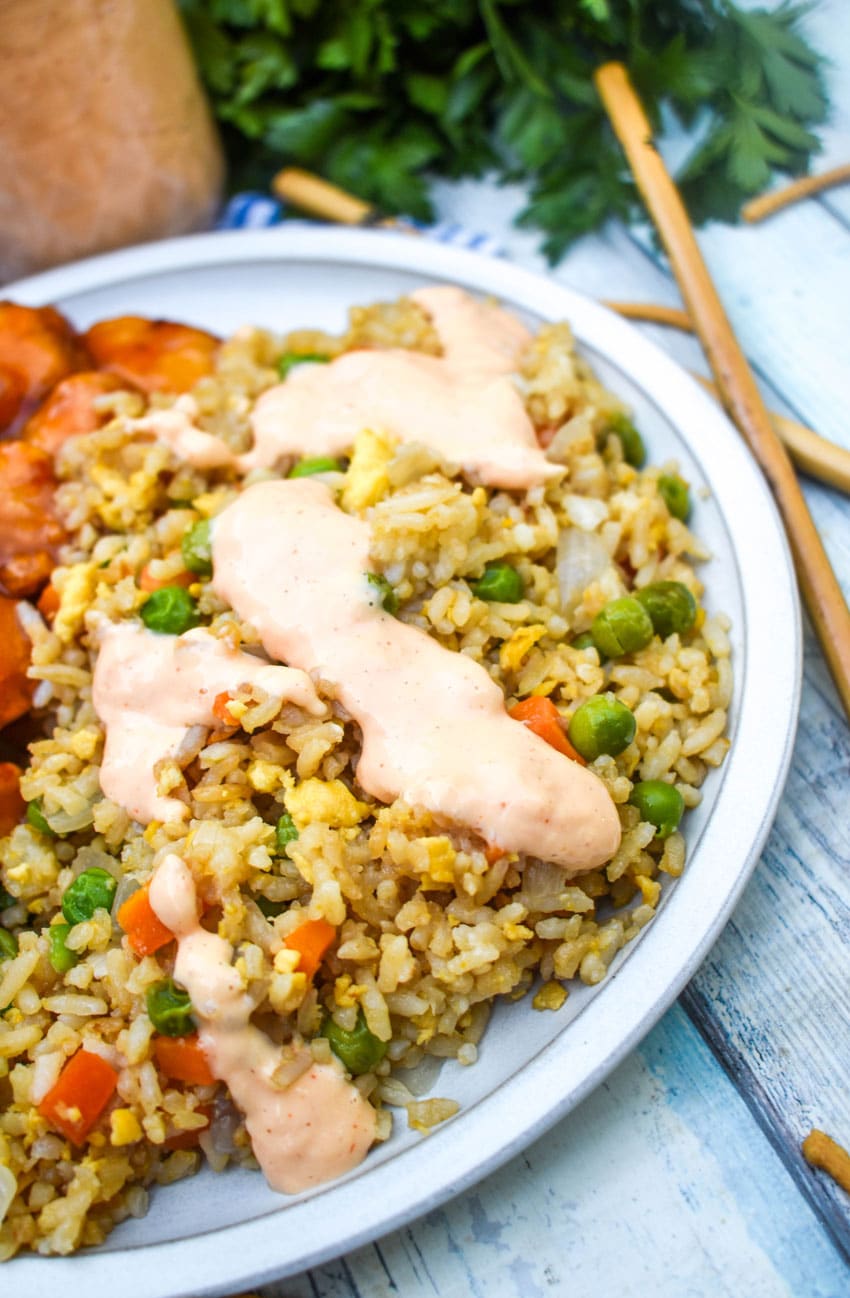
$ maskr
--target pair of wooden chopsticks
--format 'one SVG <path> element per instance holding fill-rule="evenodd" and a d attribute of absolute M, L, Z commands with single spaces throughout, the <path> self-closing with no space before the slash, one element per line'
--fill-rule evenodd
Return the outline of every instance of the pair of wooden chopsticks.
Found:
<path fill-rule="evenodd" d="M 688 312 L 666 323 L 686 324 L 698 334 L 716 381 L 716 394 L 744 437 L 769 482 L 781 514 L 792 549 L 802 594 L 847 714 L 850 720 L 850 612 L 805 502 L 789 456 L 765 406 L 706 267 L 678 191 L 653 144 L 651 128 L 624 66 L 613 62 L 599 68 L 594 78 L 601 98 L 668 255 Z M 306 173 L 287 168 L 274 178 L 274 191 L 286 201 L 324 219 L 347 224 L 404 224 L 384 219 L 366 203 Z M 805 445 L 799 459 L 801 466 L 846 489 L 848 477 L 847 453 L 825 442 L 810 430 L 803 429 Z"/>

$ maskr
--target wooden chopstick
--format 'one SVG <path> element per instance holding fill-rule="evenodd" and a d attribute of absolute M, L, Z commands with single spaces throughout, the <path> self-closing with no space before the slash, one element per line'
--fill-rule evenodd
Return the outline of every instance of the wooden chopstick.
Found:
<path fill-rule="evenodd" d="M 822 437 L 804 424 L 769 410 L 771 423 L 784 444 L 796 466 L 811 476 L 850 495 L 850 451 Z M 694 325 L 689 315 L 681 309 L 660 304 L 608 301 L 604 304 L 625 318 L 673 327 L 694 333 Z M 720 396 L 718 386 L 693 371 L 692 376 L 719 400 Z"/>
<path fill-rule="evenodd" d="M 647 303 L 640 303 L 606 300 L 603 305 L 628 319 L 668 326 L 690 332 L 694 331 L 693 323 L 687 312 L 682 309 L 661 304 Z"/>
<path fill-rule="evenodd" d="M 393 217 L 386 217 L 376 208 L 316 175 L 298 168 L 285 168 L 274 175 L 271 183 L 273 191 L 284 202 L 321 219 L 346 225 L 376 226 L 401 229 L 412 232 L 414 227 Z"/>
<path fill-rule="evenodd" d="M 806 426 L 788 417 L 769 410 L 770 421 L 796 466 L 809 475 L 843 492 L 850 494 L 850 451 L 822 437 Z M 720 402 L 721 398 L 717 384 L 695 372 L 691 371 L 693 377 Z"/>
<path fill-rule="evenodd" d="M 747 222 L 754 223 L 766 218 L 794 203 L 840 184 L 850 182 L 850 164 L 844 164 L 815 175 L 801 177 L 780 189 L 760 196 L 744 204 L 741 210 L 741 215 Z"/>
<path fill-rule="evenodd" d="M 607 63 L 596 71 L 594 80 L 614 130 L 622 146 L 639 189 L 669 257 L 684 300 L 717 381 L 722 403 L 739 427 L 772 488 L 791 545 L 801 591 L 846 711 L 850 719 L 850 613 L 807 506 L 788 455 L 773 428 L 758 388 L 728 320 L 697 243 L 680 195 L 653 144 L 651 127 L 623 64 Z"/>
<path fill-rule="evenodd" d="M 803 1155 L 811 1166 L 825 1171 L 845 1190 L 850 1194 L 850 1153 L 820 1129 L 813 1129 L 802 1143 Z"/>

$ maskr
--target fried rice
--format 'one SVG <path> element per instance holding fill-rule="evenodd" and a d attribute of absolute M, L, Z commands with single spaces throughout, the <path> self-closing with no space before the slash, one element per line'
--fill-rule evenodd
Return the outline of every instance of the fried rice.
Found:
<path fill-rule="evenodd" d="M 570 880 L 559 866 L 510 852 L 494 858 L 480 838 L 399 800 L 385 806 L 365 794 L 354 777 L 361 736 L 325 681 L 316 684 L 328 711 L 321 719 L 248 688 L 240 692 L 238 726 L 195 730 L 177 758 L 161 763 L 157 786 L 188 803 L 188 819 L 142 826 L 100 792 L 99 771 L 104 735 L 91 701 L 98 627 L 136 616 L 145 598 L 139 573 L 164 583 L 182 573 L 181 539 L 193 522 L 219 514 L 243 485 L 224 470 L 205 473 L 179 462 L 167 445 L 134 435 L 130 422 L 149 407 L 139 394 L 121 391 L 97 399 L 114 416 L 102 430 L 70 441 L 61 453 L 59 503 L 70 538 L 53 579 L 60 605 L 51 626 L 33 609 L 28 617 L 38 730 L 22 782 L 23 797 L 39 804 L 53 836 L 24 821 L 0 845 L 0 881 L 11 899 L 0 920 L 17 937 L 18 951 L 0 971 L 0 1260 L 26 1248 L 53 1255 L 100 1243 L 123 1218 L 145 1214 L 151 1188 L 190 1176 L 202 1165 L 255 1164 L 243 1120 L 222 1085 L 175 1084 L 158 1070 L 145 993 L 173 971 L 173 946 L 139 958 L 114 920 L 119 906 L 170 851 L 181 854 L 201 887 L 217 898 L 218 933 L 234 945 L 261 1024 L 304 1038 L 318 1061 L 328 1059 L 327 1020 L 351 1032 L 361 1013 L 370 1032 L 389 1047 L 382 1061 L 354 1082 L 377 1109 L 377 1137 L 384 1140 L 404 1109 L 410 1126 L 423 1132 L 457 1112 L 454 1100 L 421 1093 L 442 1058 L 472 1066 L 495 997 L 530 998 L 516 1013 L 560 1010 L 574 981 L 599 984 L 618 952 L 652 921 L 665 887 L 685 866 L 685 837 L 677 830 L 662 839 L 628 800 L 637 780 L 665 780 L 693 807 L 709 770 L 723 762 L 732 682 L 727 618 L 699 610 L 695 627 L 603 664 L 597 649 L 572 644 L 610 600 L 657 581 L 680 581 L 700 603 L 704 591 L 696 568 L 709 554 L 683 521 L 671 514 L 658 483 L 676 464 L 636 469 L 624 457 L 621 404 L 578 355 L 568 325 L 542 327 L 524 355 L 518 380 L 530 415 L 562 477 L 523 492 L 478 487 L 427 448 L 363 433 L 344 472 L 328 475 L 343 508 L 369 521 L 374 564 L 397 592 L 400 618 L 484 666 L 511 704 L 532 695 L 550 698 L 564 721 L 589 697 L 610 691 L 635 714 L 636 735 L 624 752 L 591 762 L 619 810 L 623 842 L 608 864 Z M 246 327 L 220 347 L 215 373 L 194 388 L 199 426 L 243 452 L 250 444 L 249 414 L 258 395 L 278 381 L 277 362 L 283 353 L 338 355 L 354 348 L 406 347 L 439 355 L 440 342 L 423 311 L 406 300 L 355 309 L 342 338 L 305 329 L 284 338 Z M 117 1093 L 82 1145 L 71 1144 L 37 1109 L 81 1044 L 118 1070 Z M 58 974 L 50 963 L 48 932 L 72 880 L 96 865 L 119 881 L 114 906 L 73 927 L 66 941 L 77 963 Z M 337 939 L 311 983 L 273 955 L 308 908 L 337 929 Z M 251 650 L 258 636 L 200 578 L 190 589 L 212 633 Z M 558 555 L 566 533 L 597 539 L 609 558 L 588 583 L 566 589 Z M 525 595 L 515 604 L 482 600 L 471 589 L 486 563 L 506 559 L 521 574 Z M 275 823 L 287 811 L 300 830 L 283 854 L 275 842 Z M 175 398 L 155 394 L 149 408 L 166 408 Z"/>

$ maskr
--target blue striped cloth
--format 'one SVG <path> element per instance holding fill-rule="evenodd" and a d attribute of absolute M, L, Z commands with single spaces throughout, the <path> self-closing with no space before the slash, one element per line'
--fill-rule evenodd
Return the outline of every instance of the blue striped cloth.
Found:
<path fill-rule="evenodd" d="M 234 195 L 226 205 L 217 223 L 217 229 L 250 229 L 267 227 L 280 223 L 286 214 L 284 206 L 278 199 L 263 193 L 249 191 Z M 503 255 L 504 250 L 495 237 L 483 232 L 474 231 L 455 223 L 445 222 L 429 225 L 413 221 L 409 223 L 426 236 L 439 242 L 498 256 Z"/>

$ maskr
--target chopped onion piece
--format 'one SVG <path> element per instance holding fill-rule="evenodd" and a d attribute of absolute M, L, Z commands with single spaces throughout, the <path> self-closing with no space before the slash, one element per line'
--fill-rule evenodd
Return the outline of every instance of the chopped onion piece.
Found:
<path fill-rule="evenodd" d="M 117 915 L 124 903 L 142 886 L 138 878 L 125 875 L 119 880 L 111 909 L 111 914 L 117 926 Z"/>
<path fill-rule="evenodd" d="M 585 591 L 590 584 L 600 578 L 611 565 L 611 559 L 607 549 L 599 536 L 575 526 L 562 531 L 559 539 L 557 553 L 557 572 L 562 608 L 568 615 L 579 604 Z"/>

